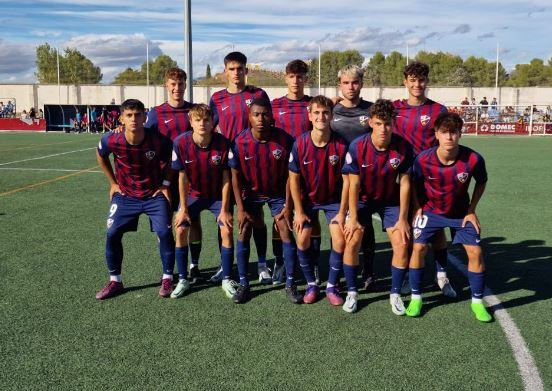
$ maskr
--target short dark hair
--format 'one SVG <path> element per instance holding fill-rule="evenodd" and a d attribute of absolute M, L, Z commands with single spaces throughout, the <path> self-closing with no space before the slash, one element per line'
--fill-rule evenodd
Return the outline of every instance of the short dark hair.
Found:
<path fill-rule="evenodd" d="M 334 105 L 333 101 L 325 96 L 321 95 L 319 95 L 312 98 L 311 99 L 308 106 L 308 110 L 311 111 L 314 104 L 318 105 L 319 106 L 327 108 L 331 111 L 333 111 Z"/>
<path fill-rule="evenodd" d="M 434 130 L 437 131 L 442 128 L 443 128 L 449 131 L 457 132 L 461 132 L 464 123 L 461 117 L 457 113 L 451 112 L 444 112 L 439 114 L 434 124 Z"/>
<path fill-rule="evenodd" d="M 172 67 L 174 68 L 169 68 L 165 73 L 164 78 L 165 82 L 169 80 L 169 79 L 186 81 L 187 79 L 187 75 L 185 71 L 180 68 L 176 67 Z"/>
<path fill-rule="evenodd" d="M 307 74 L 309 69 L 307 64 L 304 61 L 297 59 L 288 63 L 285 69 L 285 74 Z"/>
<path fill-rule="evenodd" d="M 255 105 L 256 106 L 267 108 L 271 111 L 272 111 L 271 103 L 268 99 L 264 98 L 260 97 L 262 98 L 257 98 L 253 99 L 249 105 L 249 109 L 250 108 Z"/>
<path fill-rule="evenodd" d="M 403 72 L 404 76 L 405 79 L 409 77 L 410 76 L 414 76 L 420 79 L 428 79 L 429 75 L 429 67 L 427 64 L 420 62 L 413 62 L 406 66 L 405 67 Z"/>
<path fill-rule="evenodd" d="M 370 106 L 368 113 L 370 118 L 376 117 L 385 122 L 390 122 L 394 120 L 396 116 L 396 111 L 392 101 L 385 99 L 378 99 L 374 104 Z"/>
<path fill-rule="evenodd" d="M 237 62 L 245 66 L 247 63 L 247 58 L 244 54 L 240 52 L 235 51 L 227 54 L 224 59 L 224 63 L 225 67 L 229 62 Z"/>
<path fill-rule="evenodd" d="M 143 103 L 140 100 L 136 99 L 128 99 L 121 103 L 120 109 L 121 113 L 126 110 L 138 110 L 144 112 L 145 112 L 145 108 Z"/>

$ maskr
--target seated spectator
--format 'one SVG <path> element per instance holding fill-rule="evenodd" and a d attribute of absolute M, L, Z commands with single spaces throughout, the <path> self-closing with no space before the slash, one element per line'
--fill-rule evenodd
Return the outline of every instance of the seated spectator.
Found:
<path fill-rule="evenodd" d="M 461 105 L 466 106 L 468 106 L 470 103 L 468 99 L 468 97 L 465 97 L 463 101 L 462 100 Z"/>
<path fill-rule="evenodd" d="M 31 107 L 30 111 L 29 109 L 29 113 L 28 115 L 30 119 L 34 120 L 36 117 L 36 111 L 34 107 Z"/>
<path fill-rule="evenodd" d="M 27 113 L 26 110 L 22 110 L 24 111 L 21 113 L 20 119 L 23 120 L 27 119 L 29 118 Z"/>

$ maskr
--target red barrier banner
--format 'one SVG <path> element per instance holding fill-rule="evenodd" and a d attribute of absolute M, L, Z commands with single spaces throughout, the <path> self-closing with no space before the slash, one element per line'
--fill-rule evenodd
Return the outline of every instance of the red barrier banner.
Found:
<path fill-rule="evenodd" d="M 43 119 L 30 119 L 8 118 L 0 118 L 0 131 L 5 130 L 28 131 L 46 131 L 46 121 Z"/>

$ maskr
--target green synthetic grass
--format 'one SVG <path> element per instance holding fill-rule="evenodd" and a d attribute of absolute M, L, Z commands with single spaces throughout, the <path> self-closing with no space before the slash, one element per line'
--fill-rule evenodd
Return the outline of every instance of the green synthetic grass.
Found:
<path fill-rule="evenodd" d="M 520 390 L 523 386 L 513 355 L 498 322 L 479 324 L 470 314 L 467 281 L 451 267 L 450 276 L 460 296 L 456 302 L 446 302 L 433 288 L 431 273 L 427 273 L 424 313 L 420 319 L 393 316 L 388 303 L 390 246 L 379 231 L 376 272 L 382 277 L 375 292 L 360 294 L 360 312 L 350 315 L 323 300 L 311 306 L 289 304 L 281 287 L 253 285 L 253 300 L 242 306 L 233 305 L 218 287 L 202 285 L 180 300 L 160 299 L 157 293 L 161 269 L 156 241 L 143 217 L 138 232 L 125 235 L 123 272 L 127 293 L 106 302 L 97 302 L 93 294 L 107 282 L 104 254 L 105 221 L 108 207 L 107 182 L 101 173 L 87 172 L 0 197 L 0 372 L 2 390 L 40 389 L 325 389 L 456 390 L 475 389 Z M 546 389 L 552 388 L 551 325 L 552 268 L 550 195 L 552 138 L 466 138 L 462 141 L 485 156 L 490 180 L 478 212 L 482 225 L 490 288 L 498 295 L 518 326 L 536 362 Z M 87 169 L 95 165 L 94 149 L 8 165 L 3 163 L 94 147 L 100 136 L 53 134 L 0 134 L 0 193 L 68 175 L 72 172 L 5 170 L 1 168 L 28 168 Z M 200 266 L 208 276 L 218 264 L 215 228 L 210 213 L 203 214 L 204 240 Z M 322 260 L 328 259 L 328 241 L 324 231 Z M 464 259 L 462 249 L 454 248 L 453 253 Z"/>

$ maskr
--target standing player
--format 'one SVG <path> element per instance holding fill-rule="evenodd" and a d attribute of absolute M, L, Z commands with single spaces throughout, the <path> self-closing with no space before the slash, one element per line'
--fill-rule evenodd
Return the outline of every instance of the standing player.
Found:
<path fill-rule="evenodd" d="M 139 217 L 143 212 L 151 219 L 152 227 L 159 239 L 159 246 L 163 270 L 162 284 L 158 295 L 166 298 L 171 294 L 174 263 L 175 259 L 170 207 L 170 194 L 168 188 L 172 174 L 170 167 L 171 142 L 154 130 L 144 128 L 145 114 L 143 102 L 130 98 L 121 104 L 121 117 L 125 130 L 119 133 L 111 133 L 102 137 L 97 150 L 97 160 L 111 185 L 110 192 L 111 204 L 107 221 L 106 261 L 111 281 L 95 295 L 98 300 L 107 299 L 121 293 L 124 289 L 121 277 L 121 269 L 123 257 L 122 237 L 125 232 L 136 231 Z M 114 157 L 115 173 L 108 156 L 113 153 Z"/>
<path fill-rule="evenodd" d="M 193 104 L 184 100 L 184 95 L 187 85 L 187 75 L 185 71 L 179 68 L 175 67 L 167 70 L 164 77 L 165 86 L 168 96 L 168 100 L 162 104 L 155 107 L 148 113 L 146 127 L 156 127 L 161 134 L 169 138 L 173 142 L 178 136 L 191 129 L 189 117 L 188 113 L 193 106 Z M 190 264 L 190 280 L 193 284 L 197 282 L 202 278 L 198 265 L 201 248 L 201 239 L 202 235 L 201 226 L 201 222 L 199 219 L 193 221 L 191 229 L 191 239 L 189 246 L 192 260 Z M 176 251 L 177 265 L 181 265 L 183 261 L 183 251 L 184 243 L 188 244 L 188 238 L 183 238 L 183 231 L 176 231 Z M 173 211 L 176 212 L 178 205 L 179 194 L 178 184 L 175 180 L 171 186 L 171 193 L 173 201 Z M 179 274 L 184 273 L 180 269 Z"/>
<path fill-rule="evenodd" d="M 341 171 L 347 151 L 347 145 L 344 139 L 331 130 L 330 125 L 332 117 L 333 102 L 324 96 L 315 96 L 309 104 L 309 117 L 313 126 L 313 130 L 300 136 L 295 142 L 289 162 L 290 188 L 294 203 L 295 212 L 294 225 L 297 235 L 298 258 L 308 285 L 302 301 L 307 304 L 315 303 L 320 290 L 315 278 L 311 264 L 310 242 L 312 230 L 312 221 L 316 213 L 321 209 L 325 213 L 332 244 L 332 248 L 329 260 L 329 273 L 326 291 L 326 295 L 331 305 L 342 305 L 343 301 L 336 287 L 343 264 L 343 253 L 345 246 L 343 231 L 347 209 L 348 181 L 346 176 L 342 176 Z"/>
<path fill-rule="evenodd" d="M 408 91 L 408 100 L 398 100 L 394 102 L 397 113 L 396 124 L 394 132 L 410 143 L 416 156 L 424 150 L 437 145 L 434 129 L 434 124 L 438 115 L 447 111 L 446 107 L 427 98 L 425 94 L 429 79 L 429 68 L 426 64 L 415 62 L 406 66 L 404 70 L 404 84 Z M 435 235 L 432 246 L 437 274 L 437 283 L 444 295 L 450 298 L 455 298 L 456 294 L 447 277 L 446 269 L 447 261 L 447 244 L 445 235 L 443 231 Z"/>
<path fill-rule="evenodd" d="M 251 86 L 246 85 L 246 76 L 248 72 L 247 65 L 247 58 L 242 52 L 230 52 L 224 59 L 224 71 L 227 81 L 227 87 L 213 94 L 209 104 L 213 112 L 215 125 L 220 133 L 232 142 L 239 133 L 250 126 L 249 119 L 248 108 L 253 100 L 257 98 L 261 98 L 269 101 L 268 96 L 264 90 Z M 270 271 L 266 265 L 267 232 L 266 225 L 253 228 L 253 234 L 259 259 L 258 263 L 259 281 L 263 283 L 271 283 L 271 278 Z M 221 267 L 216 274 L 211 278 L 211 282 L 216 283 L 220 282 L 222 270 Z"/>
<path fill-rule="evenodd" d="M 173 153 L 172 168 L 179 171 L 179 195 L 180 205 L 175 222 L 177 235 L 182 238 L 182 245 L 175 250 L 182 253 L 176 258 L 179 272 L 179 282 L 171 295 L 173 299 L 181 296 L 191 287 L 187 279 L 188 233 L 190 224 L 197 224 L 201 211 L 208 210 L 213 213 L 220 229 L 222 239 L 221 250 L 223 273 L 222 287 L 228 297 L 232 298 L 236 291 L 236 283 L 230 279 L 233 260 L 233 244 L 232 215 L 230 203 L 231 183 L 228 162 L 229 141 L 221 134 L 213 132 L 212 113 L 208 105 L 200 104 L 190 108 L 189 117 L 193 131 L 182 134 L 175 139 Z"/>
<path fill-rule="evenodd" d="M 235 139 L 229 157 L 229 164 L 232 170 L 232 185 L 238 211 L 238 223 L 239 231 L 237 243 L 237 261 L 240 280 L 240 284 L 234 297 L 234 303 L 245 303 L 249 296 L 248 265 L 250 249 L 249 242 L 254 227 L 262 227 L 264 223 L 262 206 L 267 202 L 282 239 L 286 273 L 286 293 L 291 302 L 298 304 L 301 300 L 294 282 L 294 271 L 297 257 L 289 222 L 291 200 L 288 177 L 288 162 L 294 139 L 284 131 L 271 125 L 273 121 L 270 102 L 264 99 L 256 99 L 251 102 L 249 116 L 251 127 L 244 130 Z"/>
<path fill-rule="evenodd" d="M 402 315 L 406 312 L 400 295 L 400 291 L 408 263 L 408 251 L 410 232 L 408 217 L 410 198 L 410 181 L 407 173 L 411 166 L 413 157 L 410 145 L 399 136 L 392 133 L 395 117 L 395 110 L 391 101 L 379 99 L 371 106 L 369 124 L 373 130 L 370 134 L 366 134 L 356 139 L 351 143 L 343 171 L 349 177 L 349 218 L 345 226 L 347 242 L 344 257 L 344 271 L 348 288 L 348 294 L 343 309 L 348 312 L 355 312 L 357 308 L 357 299 L 356 268 L 358 264 L 358 252 L 361 244 L 364 226 L 371 225 L 372 213 L 378 213 L 382 221 L 382 227 L 387 232 L 393 251 L 391 266 L 392 283 L 390 301 L 393 314 Z"/>
<path fill-rule="evenodd" d="M 363 69 L 355 65 L 348 65 L 339 70 L 338 74 L 339 88 L 343 98 L 336 105 L 333 113 L 332 130 L 342 136 L 349 144 L 358 137 L 370 132 L 369 119 L 369 109 L 373 102 L 364 101 L 360 96 L 363 85 L 363 79 L 364 73 Z M 362 278 L 362 282 L 365 289 L 369 289 L 371 285 L 375 282 L 373 267 L 375 247 L 375 240 L 373 227 L 371 222 L 366 222 L 364 229 L 364 234 L 362 244 L 363 257 Z"/>
<path fill-rule="evenodd" d="M 305 94 L 304 90 L 308 77 L 308 66 L 304 61 L 296 59 L 288 63 L 285 70 L 285 80 L 288 90 L 286 95 L 272 101 L 272 106 L 275 127 L 285 130 L 289 134 L 295 139 L 312 128 L 312 125 L 308 115 L 308 107 L 311 97 Z M 272 235 L 272 244 L 275 257 L 275 263 L 272 278 L 274 283 L 283 282 L 285 279 L 285 274 L 281 240 L 274 225 Z M 311 238 L 311 243 L 314 243 L 313 248 L 320 250 L 320 225 L 316 213 L 313 222 L 313 229 L 314 233 Z"/>
<path fill-rule="evenodd" d="M 459 143 L 463 121 L 456 113 L 441 113 L 435 121 L 435 134 L 439 146 L 426 150 L 417 156 L 412 167 L 412 176 L 414 185 L 413 200 L 415 211 L 415 218 L 413 234 L 414 242 L 409 268 L 409 274 L 412 297 L 406 312 L 407 316 L 416 317 L 420 315 L 422 306 L 421 288 L 425 255 L 429 244 L 433 242 L 434 236 L 446 228 L 450 228 L 453 242 L 462 244 L 467 252 L 468 260 L 468 276 L 472 297 L 471 308 L 477 320 L 487 322 L 492 320 L 483 303 L 485 267 L 480 244 L 480 225 L 476 212 L 476 207 L 484 192 L 487 180 L 485 162 L 481 155 Z M 469 187 L 472 176 L 476 182 L 470 202 Z"/>

